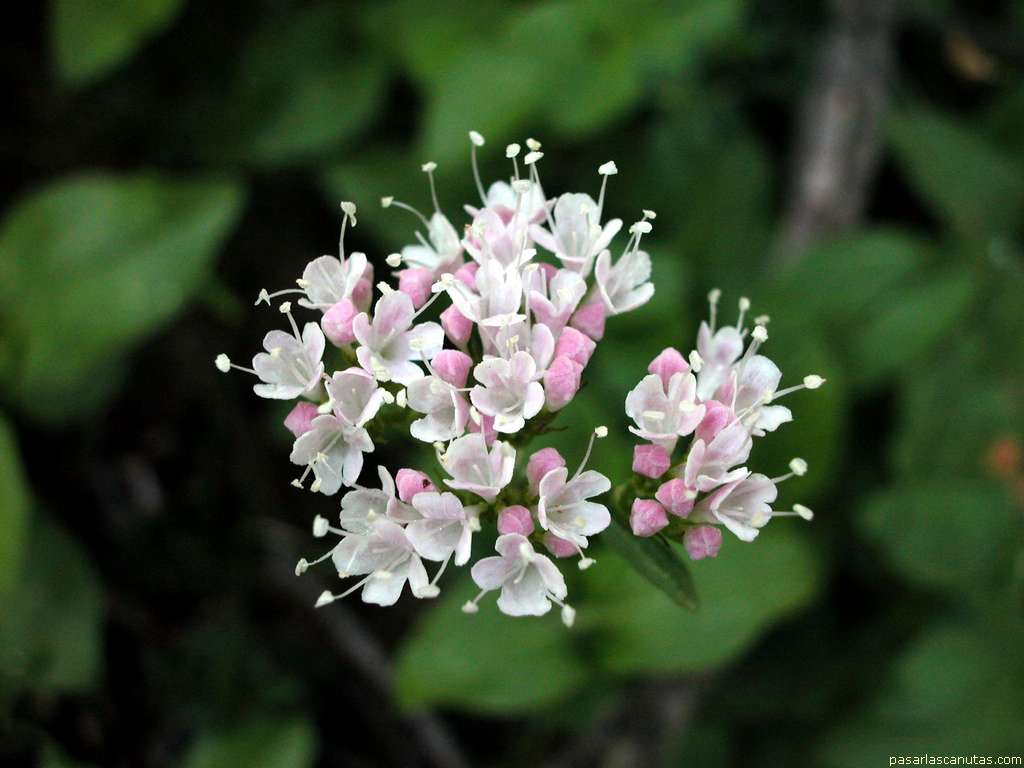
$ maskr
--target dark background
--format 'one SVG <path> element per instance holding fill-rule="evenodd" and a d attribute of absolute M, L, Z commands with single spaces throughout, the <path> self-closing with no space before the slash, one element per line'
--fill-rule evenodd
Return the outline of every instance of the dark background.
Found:
<path fill-rule="evenodd" d="M 0 136 L 0 757 L 2 765 L 231 767 L 536 765 L 877 766 L 897 755 L 1020 755 L 1024 750 L 1024 594 L 1022 412 L 1024 389 L 1024 156 L 1024 4 L 1013 2 L 686 0 L 679 2 L 229 2 L 55 0 L 23 6 L 0 30 L 6 115 Z M 650 247 L 658 293 L 646 308 L 612 322 L 557 444 L 575 457 L 594 423 L 610 427 L 595 464 L 617 480 L 629 474 L 630 442 L 621 403 L 651 357 L 667 344 L 690 348 L 708 288 L 722 287 L 724 317 L 741 294 L 772 317 L 768 348 L 791 382 L 812 371 L 829 377 L 825 389 L 792 398 L 796 420 L 761 442 L 752 464 L 772 475 L 800 454 L 812 473 L 785 486 L 782 498 L 815 508 L 814 524 L 778 520 L 751 546 L 728 537 L 719 559 L 692 567 L 703 604 L 694 615 L 676 607 L 607 551 L 587 574 L 570 574 L 578 626 L 459 612 L 466 585 L 454 578 L 434 605 L 407 599 L 388 611 L 351 601 L 314 612 L 317 577 L 293 578 L 295 558 L 317 553 L 308 522 L 337 502 L 292 490 L 282 406 L 253 397 L 244 377 L 221 377 L 211 362 L 221 350 L 244 362 L 279 317 L 251 304 L 259 289 L 289 286 L 309 259 L 336 248 L 340 198 L 360 205 L 349 247 L 366 251 L 383 275 L 383 256 L 412 240 L 413 220 L 376 204 L 385 193 L 428 207 L 421 162 L 437 160 L 442 206 L 460 227 L 459 203 L 473 200 L 466 130 L 485 133 L 484 176 L 507 176 L 501 147 L 531 135 L 543 140 L 546 189 L 597 192 L 597 165 L 614 158 L 608 210 L 631 221 L 643 207 L 658 211 Z M 380 460 L 392 468 L 420 461 L 401 440 L 380 447 Z"/>

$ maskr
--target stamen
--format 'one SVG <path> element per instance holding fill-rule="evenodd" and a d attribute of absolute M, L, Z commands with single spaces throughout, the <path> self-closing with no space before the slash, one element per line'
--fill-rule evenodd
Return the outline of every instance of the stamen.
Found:
<path fill-rule="evenodd" d="M 433 173 L 437 166 L 436 162 L 430 161 L 421 166 L 422 171 L 426 173 L 428 176 L 432 199 L 435 212 L 440 213 L 440 207 L 438 201 Z"/>
<path fill-rule="evenodd" d="M 251 368 L 237 365 L 231 362 L 227 355 L 222 353 L 215 358 L 215 365 L 220 372 L 226 373 L 233 369 L 258 376 L 257 372 Z"/>
<path fill-rule="evenodd" d="M 608 431 L 606 426 L 602 425 L 595 428 L 591 434 L 587 449 L 579 466 L 571 479 L 577 478 L 583 471 L 590 456 L 596 439 L 607 437 Z"/>
<path fill-rule="evenodd" d="M 517 159 L 521 149 L 520 145 L 516 143 L 511 143 L 506 148 L 506 158 L 512 159 L 514 170 L 514 178 L 518 181 L 520 177 Z"/>
<path fill-rule="evenodd" d="M 743 330 L 743 322 L 745 314 L 750 308 L 750 300 L 746 297 L 741 297 L 738 302 L 739 310 L 739 314 L 736 326 L 738 330 Z M 756 328 L 755 333 L 756 335 Z"/>
<path fill-rule="evenodd" d="M 387 265 L 393 268 L 398 268 L 402 263 L 402 255 L 399 253 L 393 253 L 384 258 Z"/>
<path fill-rule="evenodd" d="M 395 207 L 406 211 L 412 214 L 418 218 L 428 232 L 430 228 L 429 222 L 425 216 L 419 210 L 412 206 L 396 199 L 392 196 L 381 197 L 381 204 L 383 208 Z"/>
<path fill-rule="evenodd" d="M 609 176 L 617 174 L 618 170 L 614 161 L 608 161 L 598 167 L 598 172 L 602 177 L 602 181 L 599 195 L 597 216 L 599 223 L 602 218 L 607 182 Z"/>
<path fill-rule="evenodd" d="M 477 157 L 477 148 L 484 146 L 485 142 L 484 137 L 475 130 L 470 130 L 469 135 L 471 143 L 471 162 L 474 179 L 482 204 L 486 206 L 486 196 L 479 172 Z"/>
<path fill-rule="evenodd" d="M 710 323 L 709 323 L 711 332 L 714 333 L 716 329 L 717 311 L 717 307 L 721 294 L 721 289 L 715 288 L 709 292 L 707 297 L 708 299 L 710 310 Z"/>

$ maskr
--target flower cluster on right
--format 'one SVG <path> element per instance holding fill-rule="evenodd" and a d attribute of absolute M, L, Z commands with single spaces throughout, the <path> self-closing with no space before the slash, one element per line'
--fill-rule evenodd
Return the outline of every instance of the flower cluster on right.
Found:
<path fill-rule="evenodd" d="M 776 401 L 798 390 L 819 388 L 826 380 L 815 374 L 805 376 L 800 384 L 779 390 L 782 374 L 777 365 L 758 351 L 767 339 L 767 315 L 754 318 L 751 329 L 744 326 L 751 302 L 741 297 L 737 323 L 716 328 L 719 290 L 709 292 L 710 321 L 701 323 L 695 349 L 686 357 L 673 347 L 666 348 L 648 366 L 649 374 L 625 397 L 626 414 L 635 422 L 629 430 L 647 442 L 635 446 L 633 460 L 637 493 L 630 512 L 630 526 L 635 536 L 650 537 L 664 531 L 669 535 L 680 533 L 689 556 L 695 560 L 717 556 L 722 543 L 721 525 L 747 543 L 774 517 L 796 516 L 810 521 L 814 513 L 804 505 L 794 503 L 789 511 L 773 509 L 778 494 L 777 485 L 787 479 L 807 473 L 806 461 L 794 457 L 787 473 L 777 477 L 751 472 L 746 466 L 754 440 L 794 419 L 791 411 Z"/>

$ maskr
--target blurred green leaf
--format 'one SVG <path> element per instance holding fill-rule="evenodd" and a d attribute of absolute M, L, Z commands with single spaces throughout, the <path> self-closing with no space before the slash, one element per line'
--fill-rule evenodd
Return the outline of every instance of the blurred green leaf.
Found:
<path fill-rule="evenodd" d="M 212 146 L 205 151 L 218 161 L 225 157 L 269 165 L 299 162 L 335 152 L 368 128 L 385 93 L 386 71 L 378 59 L 358 47 L 352 31 L 351 9 L 340 5 L 322 4 L 264 21 L 242 51 L 233 91 L 227 97 L 229 107 L 223 110 L 227 123 L 203 128 L 214 131 Z"/>
<path fill-rule="evenodd" d="M 948 335 L 949 331 L 961 320 L 971 302 L 975 290 L 974 275 L 965 269 L 946 269 L 903 289 L 900 296 L 872 318 L 865 321 L 859 331 L 850 339 L 851 377 L 863 385 L 872 385 L 889 375 L 899 372 L 923 356 Z"/>
<path fill-rule="evenodd" d="M 146 41 L 172 22 L 183 6 L 183 0 L 53 0 L 51 8 L 51 36 L 58 69 L 62 78 L 71 83 L 80 85 L 99 78 L 113 70 L 138 50 Z"/>
<path fill-rule="evenodd" d="M 293 717 L 288 719 L 270 719 L 250 722 L 228 729 L 208 732 L 195 743 L 187 754 L 182 764 L 183 768 L 289 768 L 308 768 L 313 765 L 316 752 L 316 737 L 313 727 L 306 719 Z"/>
<path fill-rule="evenodd" d="M 90 768 L 87 764 L 72 760 L 61 750 L 53 744 L 48 744 L 43 750 L 40 760 L 40 768 Z"/>
<path fill-rule="evenodd" d="M 499 612 L 492 599 L 482 601 L 479 613 L 470 616 L 461 612 L 461 606 L 479 591 L 468 578 L 447 589 L 436 605 L 429 610 L 400 648 L 397 661 L 397 697 L 402 706 L 412 708 L 440 705 L 457 706 L 484 713 L 522 713 L 541 709 L 563 700 L 586 683 L 588 671 L 573 644 L 573 632 L 562 625 L 556 613 L 542 617 L 511 618 Z"/>
<path fill-rule="evenodd" d="M 240 214 L 243 193 L 235 183 L 213 180 L 175 180 L 151 174 L 132 176 L 78 176 L 52 184 L 21 200 L 0 224 L 0 296 L 4 323 L 0 345 L 14 348 L 17 364 L 6 385 L 19 404 L 40 418 L 64 415 L 71 406 L 82 406 L 94 388 L 109 391 L 108 379 L 116 374 L 114 358 L 168 321 L 202 285 L 215 255 Z"/>
<path fill-rule="evenodd" d="M 923 755 L 1010 754 L 1019 749 L 1021 723 L 1024 719 L 1024 701 L 1020 694 L 1021 673 L 1020 662 L 1021 638 L 956 626 L 941 626 L 928 631 L 901 657 L 891 675 L 880 675 L 881 691 L 877 700 L 825 739 L 820 755 L 826 765 L 841 768 L 890 764 L 891 758 Z"/>
<path fill-rule="evenodd" d="M 679 606 L 692 610 L 697 608 L 699 600 L 689 568 L 681 553 L 679 545 L 670 543 L 663 537 L 642 538 L 635 536 L 625 528 L 620 518 L 616 516 L 610 526 L 603 532 L 602 539 L 638 572 Z"/>
<path fill-rule="evenodd" d="M 13 591 L 4 599 L 2 620 L 0 624 L 0 686 L 5 677 L 19 684 L 53 691 L 78 692 L 89 688 L 97 678 L 101 661 L 102 607 L 101 588 L 91 567 L 72 538 L 37 513 L 30 524 L 24 566 Z"/>
<path fill-rule="evenodd" d="M 654 589 L 619 557 L 610 553 L 600 556 L 598 564 L 588 572 L 587 599 L 579 605 L 578 627 L 594 634 L 592 643 L 605 669 L 618 674 L 693 672 L 719 666 L 747 650 L 772 624 L 808 604 L 820 589 L 821 568 L 808 543 L 794 531 L 789 521 L 771 524 L 752 545 L 727 538 L 718 557 L 696 564 L 691 570 L 702 605 L 695 613 L 683 610 L 660 591 Z"/>
<path fill-rule="evenodd" d="M 18 446 L 13 431 L 5 420 L 0 415 L 0 597 L 15 583 L 22 562 L 28 511 L 30 501 L 20 461 Z"/>
<path fill-rule="evenodd" d="M 1018 230 L 1020 221 L 1019 213 L 1024 201 L 1024 173 L 1015 158 L 1003 155 L 972 131 L 947 117 L 920 108 L 890 114 L 888 136 L 892 150 L 919 194 L 933 207 L 938 215 L 962 233 L 980 235 Z"/>
<path fill-rule="evenodd" d="M 860 528 L 885 557 L 885 562 L 912 581 L 931 588 L 982 593 L 995 587 L 1005 579 L 1000 577 L 1010 536 L 1010 508 L 1004 492 L 980 482 L 946 477 L 913 487 L 881 491 L 866 502 L 859 518 Z"/>

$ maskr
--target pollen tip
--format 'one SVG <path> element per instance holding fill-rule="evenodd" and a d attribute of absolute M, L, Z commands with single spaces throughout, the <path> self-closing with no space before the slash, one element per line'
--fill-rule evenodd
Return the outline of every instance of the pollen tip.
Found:
<path fill-rule="evenodd" d="M 226 354 L 222 353 L 215 358 L 215 365 L 218 370 L 223 373 L 229 372 L 231 367 L 231 362 L 229 357 Z"/>
<path fill-rule="evenodd" d="M 295 575 L 300 576 L 308 570 L 309 564 L 305 558 L 301 558 L 297 563 L 295 569 Z"/>
<path fill-rule="evenodd" d="M 322 516 L 318 515 L 314 518 L 313 525 L 313 536 L 317 538 L 322 538 L 327 534 L 329 526 L 328 520 Z"/>
<path fill-rule="evenodd" d="M 461 609 L 463 613 L 469 614 L 473 614 L 477 613 L 479 609 L 476 603 L 472 601 L 468 601 L 464 603 Z"/>
<path fill-rule="evenodd" d="M 746 312 L 750 309 L 751 303 L 748 297 L 740 297 L 738 304 L 740 311 Z"/>
<path fill-rule="evenodd" d="M 530 151 L 524 158 L 524 163 L 527 165 L 532 165 L 542 158 L 544 155 L 544 153 L 539 151 Z"/>
<path fill-rule="evenodd" d="M 400 266 L 402 262 L 402 255 L 399 253 L 393 253 L 388 255 L 385 259 L 386 264 L 392 268 L 396 268 Z"/>
<path fill-rule="evenodd" d="M 349 217 L 354 217 L 357 210 L 356 206 L 353 202 L 347 201 L 341 201 L 340 206 L 341 210 Z"/>
<path fill-rule="evenodd" d="M 323 607 L 333 602 L 337 598 L 329 591 L 324 590 L 317 599 L 315 605 L 316 608 Z"/>
<path fill-rule="evenodd" d="M 807 521 L 813 520 L 814 514 L 812 510 L 805 506 L 800 504 L 793 504 L 793 510 L 798 516 Z"/>
<path fill-rule="evenodd" d="M 595 559 L 588 557 L 582 557 L 578 562 L 578 566 L 579 570 L 583 571 L 588 569 L 596 563 Z"/>
<path fill-rule="evenodd" d="M 516 157 L 519 155 L 521 148 L 518 143 L 512 143 L 507 145 L 505 153 L 507 158 L 511 159 Z"/>
<path fill-rule="evenodd" d="M 707 298 L 710 304 L 714 305 L 717 304 L 720 299 L 721 295 L 721 291 L 719 288 L 715 288 L 708 292 Z"/>
<path fill-rule="evenodd" d="M 401 389 L 394 398 L 394 403 L 400 408 L 405 408 L 407 405 L 407 393 L 406 389 Z"/>
<path fill-rule="evenodd" d="M 469 136 L 470 140 L 474 146 L 481 147 L 485 145 L 485 140 L 483 136 L 478 132 L 474 130 L 469 130 Z"/>
<path fill-rule="evenodd" d="M 808 470 L 808 464 L 803 458 L 795 457 L 790 461 L 789 466 L 790 470 L 797 476 L 804 476 Z"/>
<path fill-rule="evenodd" d="M 561 619 L 563 623 L 567 628 L 571 628 L 574 623 L 576 615 L 576 610 L 567 604 L 562 606 L 561 613 Z"/>
<path fill-rule="evenodd" d="M 380 201 L 382 208 L 389 208 L 393 204 L 394 200 L 394 196 L 383 196 Z"/>
<path fill-rule="evenodd" d="M 290 313 L 291 309 L 291 302 L 285 301 L 279 306 L 279 310 L 282 314 L 286 314 Z"/>
<path fill-rule="evenodd" d="M 608 176 L 618 174 L 617 164 L 613 161 L 608 161 L 599 166 L 598 171 L 599 175 Z"/>
<path fill-rule="evenodd" d="M 433 584 L 429 584 L 413 592 L 414 596 L 421 599 L 432 599 L 437 597 L 440 593 L 440 588 Z"/>
<path fill-rule="evenodd" d="M 599 425 L 594 429 L 594 433 L 597 438 L 605 438 L 608 434 L 608 430 L 607 426 L 603 425 Z"/>
<path fill-rule="evenodd" d="M 433 161 L 429 161 L 421 165 L 421 170 L 426 173 L 432 173 L 437 167 L 437 163 Z"/>
<path fill-rule="evenodd" d="M 530 150 L 536 151 L 540 150 L 542 145 L 541 142 L 532 137 L 526 139 L 525 142 L 527 146 Z"/>
<path fill-rule="evenodd" d="M 759 343 L 765 343 L 768 339 L 768 333 L 766 327 L 763 325 L 756 325 L 752 332 L 752 338 Z"/>
<path fill-rule="evenodd" d="M 823 377 L 813 374 L 804 377 L 803 382 L 804 386 L 808 389 L 816 389 L 822 386 L 827 381 Z"/>

